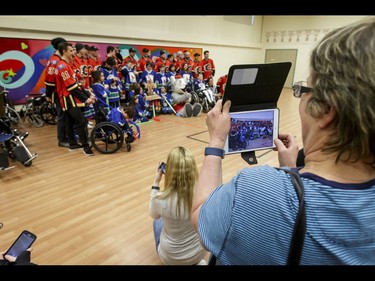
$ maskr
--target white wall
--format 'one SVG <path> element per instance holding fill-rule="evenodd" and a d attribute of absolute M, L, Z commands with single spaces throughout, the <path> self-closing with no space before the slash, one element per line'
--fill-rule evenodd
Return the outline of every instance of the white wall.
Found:
<path fill-rule="evenodd" d="M 264 61 L 264 53 L 261 47 L 262 16 L 255 16 L 253 25 L 241 23 L 248 18 L 251 23 L 251 17 L 239 17 L 239 22 L 233 21 L 234 17 L 216 16 L 0 16 L 0 37 L 39 39 L 50 39 L 59 36 L 72 41 L 105 43 L 157 45 L 189 47 L 199 47 L 210 51 L 210 57 L 214 60 L 216 67 L 215 82 L 221 75 L 226 74 L 230 66 L 234 64 L 255 63 L 260 63 Z"/>
<path fill-rule="evenodd" d="M 294 81 L 298 81 L 305 80 L 309 74 L 309 59 L 311 50 L 315 45 L 325 34 L 331 30 L 351 23 L 363 19 L 365 16 L 263 16 L 263 22 L 262 41 L 264 50 L 269 49 L 298 49 L 296 66 L 295 70 Z"/>
<path fill-rule="evenodd" d="M 295 81 L 305 80 L 308 75 L 309 55 L 312 48 L 317 41 L 330 30 L 358 20 L 365 16 L 255 16 L 253 25 L 250 24 L 251 17 L 237 16 L 0 16 L 0 37 L 43 39 L 49 40 L 57 36 L 61 36 L 72 41 L 125 44 L 164 45 L 168 46 L 197 47 L 210 51 L 210 55 L 216 65 L 216 79 L 227 72 L 230 66 L 234 64 L 257 63 L 264 62 L 266 49 L 298 49 L 295 77 Z M 305 39 L 309 33 L 308 40 Z M 285 41 L 281 42 L 283 36 Z"/>

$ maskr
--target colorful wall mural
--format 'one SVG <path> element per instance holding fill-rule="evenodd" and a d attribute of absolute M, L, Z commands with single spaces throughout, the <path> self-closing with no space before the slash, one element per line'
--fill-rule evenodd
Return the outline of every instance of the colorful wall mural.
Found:
<path fill-rule="evenodd" d="M 45 92 L 44 79 L 44 70 L 50 57 L 55 50 L 50 43 L 50 40 L 24 39 L 10 38 L 0 38 L 0 86 L 6 88 L 9 92 L 9 97 L 14 104 L 18 104 L 25 103 L 25 96 L 31 94 L 42 94 Z M 136 55 L 137 61 L 142 55 L 142 48 L 148 48 L 151 52 L 154 62 L 159 55 L 160 50 L 164 49 L 168 54 L 172 54 L 176 57 L 177 51 L 181 51 L 188 50 L 192 59 L 194 53 L 198 53 L 202 56 L 202 48 L 180 47 L 157 46 L 103 43 L 77 42 L 70 42 L 74 44 L 80 43 L 98 47 L 102 60 L 105 59 L 107 46 L 112 46 L 117 47 L 124 58 L 129 55 L 128 50 L 132 47 L 137 50 Z"/>

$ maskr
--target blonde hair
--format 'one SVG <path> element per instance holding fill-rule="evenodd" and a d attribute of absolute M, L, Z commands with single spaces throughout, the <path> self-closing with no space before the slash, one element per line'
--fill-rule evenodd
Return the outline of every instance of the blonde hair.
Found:
<path fill-rule="evenodd" d="M 177 200 L 176 211 L 177 217 L 180 217 L 181 210 L 182 208 L 186 210 L 189 215 L 191 212 L 192 204 L 194 187 L 198 177 L 198 171 L 196 163 L 191 151 L 183 147 L 178 146 L 171 150 L 168 156 L 166 164 L 166 169 L 164 185 L 164 192 L 157 197 L 163 199 L 170 198 L 171 195 L 176 194 L 177 196 Z"/>
<path fill-rule="evenodd" d="M 332 125 L 335 130 L 330 137 L 322 151 L 329 153 L 337 153 L 336 161 L 355 162 L 362 160 L 375 169 L 375 18 L 372 17 L 332 31 L 325 36 L 317 46 L 313 49 L 310 61 L 313 94 L 307 105 L 308 110 L 312 116 L 318 118 L 333 108 L 335 113 Z"/>

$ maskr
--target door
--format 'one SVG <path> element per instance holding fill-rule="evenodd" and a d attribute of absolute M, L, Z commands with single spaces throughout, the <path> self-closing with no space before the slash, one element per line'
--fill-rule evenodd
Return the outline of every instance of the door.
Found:
<path fill-rule="evenodd" d="M 265 62 L 265 63 L 284 62 L 290 62 L 292 63 L 291 68 L 287 77 L 284 87 L 289 88 L 291 88 L 293 83 L 294 77 L 296 60 L 297 56 L 297 49 L 266 49 Z"/>

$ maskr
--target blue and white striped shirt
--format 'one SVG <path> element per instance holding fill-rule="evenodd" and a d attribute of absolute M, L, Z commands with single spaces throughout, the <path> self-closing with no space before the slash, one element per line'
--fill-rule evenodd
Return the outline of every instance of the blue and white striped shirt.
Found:
<path fill-rule="evenodd" d="M 268 166 L 261 166 L 253 168 L 245 168 L 229 182 L 214 190 L 202 207 L 200 211 L 198 223 L 198 232 L 203 245 L 217 257 L 218 264 L 239 265 L 282 265 L 286 264 L 294 225 L 299 206 L 298 198 L 288 174 Z M 343 184 L 326 180 L 318 176 L 308 173 L 304 173 L 300 175 L 304 185 L 307 227 L 301 261 L 301 265 L 375 265 L 375 179 L 365 183 L 357 184 Z"/>

